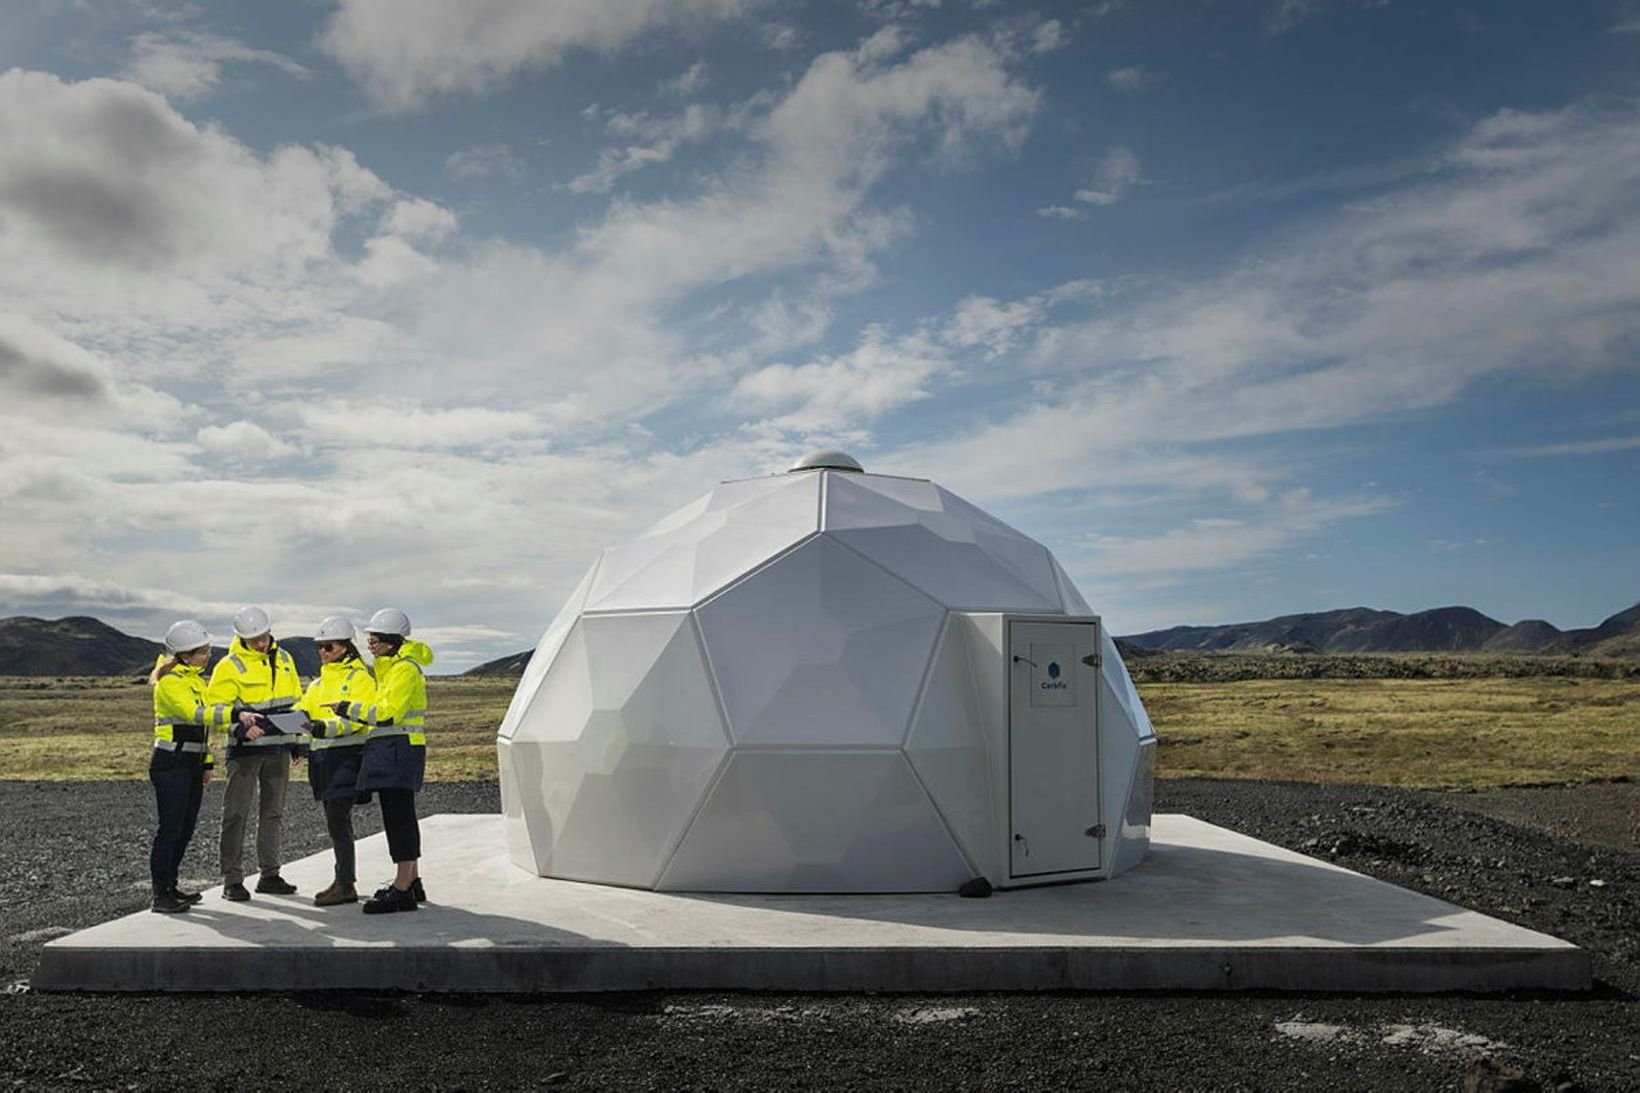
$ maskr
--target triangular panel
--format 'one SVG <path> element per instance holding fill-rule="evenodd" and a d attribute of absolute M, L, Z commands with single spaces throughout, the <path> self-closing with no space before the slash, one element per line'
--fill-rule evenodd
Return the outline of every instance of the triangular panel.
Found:
<path fill-rule="evenodd" d="M 947 607 L 980 610 L 1059 612 L 1061 604 L 1047 549 L 952 494 L 928 482 L 875 476 L 829 473 L 823 530 L 915 585 Z"/>
<path fill-rule="evenodd" d="M 941 820 L 899 752 L 788 751 L 736 751 L 662 875 L 658 889 L 680 891 L 781 892 L 897 892 L 953 890 L 972 876 Z"/>
<path fill-rule="evenodd" d="M 697 610 L 708 654 L 721 690 L 733 738 L 741 745 L 899 746 L 944 613 L 936 603 L 844 547 L 822 536 L 805 544 L 707 602 Z"/>
<path fill-rule="evenodd" d="M 511 737 L 521 716 L 532 700 L 539 685 L 584 606 L 598 570 L 596 561 L 577 585 L 536 646 L 515 690 L 498 734 L 503 740 Z"/>
<path fill-rule="evenodd" d="M 547 814 L 533 825 L 551 831 L 551 848 L 535 847 L 535 857 L 550 876 L 641 886 L 652 885 L 661 865 L 681 835 L 729 745 L 687 612 L 582 617 L 510 742 L 515 770 L 534 769 L 535 805 Z"/>
<path fill-rule="evenodd" d="M 729 482 L 664 520 L 630 542 L 606 551 L 586 608 L 591 611 L 642 610 L 689 607 L 818 529 L 818 476 L 796 475 Z"/>
<path fill-rule="evenodd" d="M 997 811 L 991 799 L 992 780 L 975 679 L 967 654 L 965 631 L 958 616 L 952 616 L 940 640 L 905 746 L 906 755 L 977 873 L 997 873 L 992 867 L 997 838 Z"/>

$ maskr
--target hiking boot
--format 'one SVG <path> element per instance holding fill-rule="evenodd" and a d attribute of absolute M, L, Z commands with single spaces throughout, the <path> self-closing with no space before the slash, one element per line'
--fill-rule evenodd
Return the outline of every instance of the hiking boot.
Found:
<path fill-rule="evenodd" d="M 418 910 L 417 904 L 411 889 L 401 890 L 389 885 L 364 904 L 362 909 L 364 914 L 378 914 Z"/>
<path fill-rule="evenodd" d="M 297 893 L 297 888 L 286 881 L 276 872 L 269 874 L 261 874 L 255 889 L 256 893 L 265 894 L 290 895 Z"/>
<path fill-rule="evenodd" d="M 167 914 L 185 912 L 189 911 L 189 903 L 177 897 L 175 892 L 168 892 L 155 893 L 152 898 L 151 908 L 153 912 Z"/>
<path fill-rule="evenodd" d="M 418 903 L 422 903 L 428 900 L 420 877 L 419 876 L 412 881 L 410 891 Z M 392 886 L 392 881 L 375 891 L 374 898 L 382 898 Z"/>
<path fill-rule="evenodd" d="M 170 895 L 183 902 L 190 905 L 200 902 L 203 898 L 201 893 L 197 892 L 187 892 L 175 887 L 170 890 Z"/>
<path fill-rule="evenodd" d="M 250 900 L 251 896 L 242 883 L 238 882 L 224 884 L 222 895 L 223 899 L 237 902 Z"/>
<path fill-rule="evenodd" d="M 333 906 L 345 903 L 358 902 L 358 897 L 355 887 L 351 885 L 344 885 L 339 882 L 334 883 L 314 896 L 314 903 L 319 906 Z"/>

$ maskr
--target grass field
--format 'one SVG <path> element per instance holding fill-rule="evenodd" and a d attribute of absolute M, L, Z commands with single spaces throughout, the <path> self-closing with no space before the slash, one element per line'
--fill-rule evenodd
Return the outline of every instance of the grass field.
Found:
<path fill-rule="evenodd" d="M 1140 691 L 1161 738 L 1158 772 L 1161 777 L 1226 777 L 1356 783 L 1425 788 L 1464 788 L 1588 782 L 1640 775 L 1640 679 L 1520 678 L 1401 679 L 1307 679 L 1140 683 Z M 0 677 L 0 779 L 132 779 L 145 777 L 150 742 L 151 700 L 147 683 L 128 679 L 33 679 Z M 514 680 L 435 678 L 429 681 L 430 726 L 429 777 L 444 780 L 495 778 L 494 734 L 512 693 Z"/>

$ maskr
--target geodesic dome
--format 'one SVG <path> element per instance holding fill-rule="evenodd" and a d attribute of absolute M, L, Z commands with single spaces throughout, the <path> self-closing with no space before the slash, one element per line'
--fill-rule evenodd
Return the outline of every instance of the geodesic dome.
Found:
<path fill-rule="evenodd" d="M 629 542 L 604 551 L 539 641 L 498 733 L 499 767 L 509 851 L 515 863 L 540 875 L 664 890 L 791 892 L 940 891 L 983 875 L 999 886 L 1112 875 L 1138 862 L 1148 846 L 1154 733 L 1113 643 L 1049 550 L 930 481 L 864 473 L 842 453 L 818 453 L 782 475 L 723 483 Z"/>

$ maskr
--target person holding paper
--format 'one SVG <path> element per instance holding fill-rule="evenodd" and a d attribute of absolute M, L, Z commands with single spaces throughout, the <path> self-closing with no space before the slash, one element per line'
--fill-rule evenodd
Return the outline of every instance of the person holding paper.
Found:
<path fill-rule="evenodd" d="M 305 733 L 285 731 L 268 719 L 270 714 L 290 711 L 302 696 L 301 684 L 292 657 L 273 640 L 268 613 L 257 607 L 245 607 L 234 616 L 235 637 L 225 657 L 214 667 L 204 701 L 228 706 L 235 714 L 226 757 L 227 774 L 220 839 L 220 866 L 224 880 L 223 898 L 235 902 L 251 898 L 244 886 L 243 853 L 245 829 L 254 799 L 258 805 L 257 858 L 260 875 L 256 888 L 257 893 L 289 895 L 297 890 L 280 876 L 282 818 L 291 762 L 302 758 L 309 738 Z"/>
<path fill-rule="evenodd" d="M 178 887 L 178 869 L 193 834 L 204 791 L 212 777 L 213 761 L 208 738 L 211 728 L 227 728 L 232 713 L 226 705 L 207 706 L 204 700 L 206 685 L 202 672 L 211 655 L 211 639 L 203 625 L 193 620 L 181 620 L 170 627 L 165 636 L 165 653 L 160 655 L 149 678 L 153 686 L 154 743 L 148 774 L 156 796 L 157 828 L 150 854 L 152 893 L 151 910 L 162 913 L 184 912 L 201 897 L 197 892 L 182 892 Z"/>
<path fill-rule="evenodd" d="M 377 687 L 354 642 L 355 629 L 351 620 L 338 615 L 323 619 L 314 636 L 321 663 L 320 674 L 309 686 L 298 707 L 307 717 L 306 729 L 313 736 L 307 774 L 316 800 L 322 802 L 336 865 L 332 884 L 314 896 L 315 905 L 326 906 L 357 902 L 352 808 L 359 796 L 356 786 L 367 726 L 340 718 L 331 706 L 337 702 L 374 703 Z"/>
<path fill-rule="evenodd" d="M 423 669 L 433 661 L 433 652 L 424 643 L 410 640 L 411 625 L 406 613 L 395 607 L 378 610 L 366 625 L 368 646 L 372 654 L 376 694 L 374 702 L 336 702 L 333 707 L 340 718 L 369 728 L 357 783 L 359 791 L 374 791 L 379 795 L 388 847 L 396 868 L 395 880 L 378 891 L 361 909 L 368 914 L 413 911 L 426 898 L 419 873 L 420 839 L 414 796 L 422 787 L 425 769 L 426 686 Z"/>

